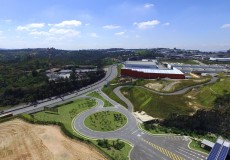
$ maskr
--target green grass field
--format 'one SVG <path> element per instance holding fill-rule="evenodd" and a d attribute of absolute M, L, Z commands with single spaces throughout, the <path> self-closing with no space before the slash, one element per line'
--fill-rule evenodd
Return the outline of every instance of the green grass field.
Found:
<path fill-rule="evenodd" d="M 125 103 L 117 96 L 116 95 L 113 91 L 115 88 L 119 86 L 120 85 L 107 85 L 109 86 L 104 86 L 102 89 L 102 90 L 107 96 L 115 101 L 120 104 L 127 108 L 129 107 L 125 104 L 127 103 Z"/>
<path fill-rule="evenodd" d="M 50 112 L 44 111 L 38 112 L 32 115 L 34 119 L 39 121 L 54 122 L 59 122 L 63 123 L 67 130 L 74 134 L 71 124 L 73 118 L 80 113 L 95 106 L 96 105 L 96 101 L 91 99 L 79 99 L 70 104 L 65 105 L 58 107 L 58 113 L 54 112 Z"/>
<path fill-rule="evenodd" d="M 165 118 L 171 114 L 172 113 L 184 114 L 188 114 L 194 111 L 193 109 L 189 107 L 187 103 L 189 99 L 186 97 L 180 95 L 170 96 L 162 96 L 151 92 L 145 89 L 136 87 L 126 87 L 121 89 L 122 93 L 126 93 L 125 96 L 126 97 L 133 103 L 135 109 L 133 110 L 138 111 L 144 111 L 149 115 L 159 118 Z"/>
<path fill-rule="evenodd" d="M 104 107 L 112 107 L 112 104 L 108 101 L 103 98 L 98 92 L 93 92 L 87 95 L 93 97 L 100 99 L 104 102 Z"/>
<path fill-rule="evenodd" d="M 117 130 L 118 129 L 124 126 L 127 122 L 127 118 L 122 114 L 118 112 L 110 111 L 101 111 L 103 112 L 98 112 L 91 115 L 86 118 L 84 122 L 87 127 L 93 130 L 98 131 L 104 132 Z"/>
<path fill-rule="evenodd" d="M 201 147 L 201 143 L 197 141 L 193 140 L 192 141 L 189 145 L 190 148 L 203 152 L 209 154 L 207 153 L 211 152 L 204 149 Z"/>
<path fill-rule="evenodd" d="M 217 96 L 223 95 L 226 92 L 230 92 L 230 78 L 219 78 L 221 79 L 217 82 L 213 84 L 208 85 L 201 88 L 196 91 L 189 93 L 195 97 L 196 97 L 196 101 L 207 108 L 212 108 L 214 106 L 214 102 Z"/>

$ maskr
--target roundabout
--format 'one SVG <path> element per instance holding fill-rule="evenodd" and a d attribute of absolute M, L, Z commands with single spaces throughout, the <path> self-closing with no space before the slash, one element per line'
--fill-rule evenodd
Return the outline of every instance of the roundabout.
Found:
<path fill-rule="evenodd" d="M 85 126 L 86 126 L 90 129 L 96 131 L 106 132 L 110 131 L 114 131 L 121 128 L 122 127 L 127 123 L 127 119 L 122 113 L 113 111 L 103 111 L 101 112 L 97 112 L 85 118 L 84 122 Z"/>
<path fill-rule="evenodd" d="M 128 132 L 135 130 L 137 127 L 136 119 L 135 118 L 129 111 L 124 108 L 120 106 L 108 107 L 103 108 L 104 103 L 102 100 L 95 98 L 97 102 L 97 106 L 86 111 L 81 113 L 81 114 L 76 117 L 75 118 L 73 122 L 73 127 L 77 132 L 85 137 L 87 137 L 93 139 L 97 139 L 110 138 L 112 139 L 121 137 L 121 135 L 125 135 Z M 119 126 L 114 128 L 113 130 L 108 130 L 108 131 L 100 129 L 95 129 L 95 127 L 90 127 L 84 122 L 89 120 L 86 119 L 88 118 L 96 113 L 100 113 L 101 112 L 108 112 L 112 114 L 113 113 L 117 114 L 121 114 L 124 119 L 125 116 L 125 120 L 123 119 L 122 125 Z"/>
<path fill-rule="evenodd" d="M 139 128 L 136 118 L 132 115 L 133 106 L 130 105 L 128 110 L 122 106 L 118 103 L 112 100 L 106 95 L 102 92 L 100 92 L 101 96 L 105 99 L 109 101 L 114 107 L 103 107 L 104 103 L 101 99 L 95 98 L 97 104 L 95 107 L 81 113 L 74 118 L 72 122 L 72 126 L 75 131 L 79 134 L 85 138 L 93 140 L 100 140 L 111 139 L 109 140 L 120 139 L 129 143 L 133 148 L 129 154 L 129 158 L 133 160 L 159 159 L 170 160 L 183 160 L 188 159 L 201 160 L 205 159 L 205 155 L 194 151 L 190 151 L 188 147 L 189 140 L 185 136 L 169 135 L 152 135 L 146 132 Z M 105 129 L 91 128 L 92 125 L 88 125 L 87 119 L 91 119 L 89 117 L 99 113 L 104 113 L 107 112 L 118 114 L 122 114 L 128 120 L 119 127 L 112 130 L 109 128 Z M 92 121 L 94 121 L 92 116 Z M 96 123 L 95 121 L 91 123 Z"/>

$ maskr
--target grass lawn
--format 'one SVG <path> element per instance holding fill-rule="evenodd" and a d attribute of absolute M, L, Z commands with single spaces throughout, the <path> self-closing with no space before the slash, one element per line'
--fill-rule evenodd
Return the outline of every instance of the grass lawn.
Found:
<path fill-rule="evenodd" d="M 159 118 L 165 118 L 171 114 L 172 113 L 184 114 L 188 114 L 194 111 L 191 107 L 187 104 L 189 100 L 187 97 L 179 95 L 167 96 L 162 96 L 151 92 L 145 89 L 136 87 L 126 87 L 121 89 L 121 91 L 124 95 L 126 97 L 131 101 L 134 106 L 134 110 L 137 111 L 144 111 L 149 115 Z"/>
<path fill-rule="evenodd" d="M 175 84 L 170 91 L 171 92 L 173 92 L 187 87 L 201 84 L 205 83 L 211 80 L 211 79 L 209 76 L 208 78 L 192 79 L 184 80 L 180 80 L 180 83 Z"/>
<path fill-rule="evenodd" d="M 71 124 L 73 118 L 80 113 L 95 106 L 96 105 L 96 101 L 92 99 L 79 99 L 70 104 L 60 106 L 59 108 L 58 106 L 58 113 L 45 111 L 38 112 L 34 114 L 32 114 L 32 116 L 35 120 L 49 122 L 60 122 L 64 125 L 67 130 L 73 134 L 76 134 L 73 131 Z"/>
<path fill-rule="evenodd" d="M 62 123 L 70 135 L 67 136 L 79 138 L 86 140 L 87 140 L 87 139 L 83 137 L 77 133 L 72 129 L 72 121 L 75 116 L 82 112 L 91 108 L 95 106 L 96 104 L 95 100 L 89 99 L 79 99 L 70 104 L 65 104 L 58 107 L 58 113 L 47 111 L 42 111 L 31 115 L 25 114 L 21 115 L 26 119 L 32 121 L 35 123 L 39 121 L 40 122 L 44 122 L 47 124 L 54 124 L 54 122 L 58 122 Z M 97 145 L 97 141 L 95 140 L 89 140 L 91 142 L 94 144 L 108 155 L 112 157 L 114 159 L 122 159 L 128 160 L 129 153 L 132 148 L 128 143 L 125 143 L 125 147 L 120 150 L 110 149 L 112 150 L 104 149 Z M 112 143 L 112 140 L 109 140 L 110 143 Z"/>
<path fill-rule="evenodd" d="M 107 96 L 115 101 L 120 104 L 127 108 L 129 107 L 125 104 L 127 103 L 125 103 L 118 97 L 116 95 L 113 91 L 115 88 L 119 86 L 120 85 L 107 85 L 109 86 L 104 86 L 102 89 L 102 90 Z"/>
<path fill-rule="evenodd" d="M 104 132 L 117 130 L 118 129 L 124 126 L 127 122 L 127 118 L 122 114 L 118 112 L 110 111 L 101 111 L 103 112 L 98 112 L 91 115 L 86 118 L 84 122 L 87 127 L 93 130 L 98 131 Z"/>
<path fill-rule="evenodd" d="M 205 86 L 188 94 L 189 96 L 189 94 L 196 98 L 197 103 L 199 103 L 207 108 L 212 108 L 214 106 L 214 102 L 217 96 L 223 95 L 226 92 L 230 92 L 230 78 L 226 78 L 227 77 L 223 78 L 219 78 L 221 79 L 217 82 L 216 83 Z"/>
<path fill-rule="evenodd" d="M 90 96 L 100 99 L 104 102 L 104 107 L 112 107 L 112 104 L 108 101 L 103 98 L 98 92 L 93 92 L 87 95 Z"/>
<path fill-rule="evenodd" d="M 205 149 L 201 147 L 201 143 L 199 141 L 193 140 L 192 141 L 189 145 L 190 148 L 203 152 L 208 154 L 210 151 L 206 150 Z"/>
<path fill-rule="evenodd" d="M 179 60 L 175 59 L 171 59 L 169 60 L 162 60 L 162 62 L 174 63 L 178 63 L 189 64 L 194 64 L 192 65 L 200 64 L 192 60 L 188 60 L 180 59 Z"/>

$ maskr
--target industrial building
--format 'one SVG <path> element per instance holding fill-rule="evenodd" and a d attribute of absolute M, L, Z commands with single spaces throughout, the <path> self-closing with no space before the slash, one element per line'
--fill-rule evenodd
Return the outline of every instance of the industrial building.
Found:
<path fill-rule="evenodd" d="M 230 62 L 230 58 L 215 58 L 212 57 L 208 60 L 212 61 L 223 62 Z"/>
<path fill-rule="evenodd" d="M 121 70 L 121 76 L 127 76 L 136 78 L 153 79 L 162 78 L 181 79 L 185 79 L 185 74 L 176 68 L 169 65 L 167 66 L 160 65 L 156 60 L 143 60 L 141 61 L 128 61 L 124 62 L 124 65 L 122 69 Z"/>

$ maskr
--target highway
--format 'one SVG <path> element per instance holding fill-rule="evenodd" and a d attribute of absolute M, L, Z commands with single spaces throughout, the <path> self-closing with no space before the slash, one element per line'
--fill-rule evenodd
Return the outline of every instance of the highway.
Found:
<path fill-rule="evenodd" d="M 97 103 L 97 106 L 86 111 L 74 118 L 73 128 L 79 133 L 90 138 L 116 138 L 125 140 L 129 142 L 134 146 L 130 154 L 130 158 L 133 160 L 172 160 L 170 159 L 177 160 L 187 159 L 194 160 L 203 160 L 207 157 L 205 154 L 194 151 L 188 148 L 189 141 L 188 137 L 171 135 L 152 135 L 146 132 L 139 128 L 137 121 L 133 115 L 133 106 L 131 102 L 123 96 L 120 92 L 120 87 L 114 90 L 115 94 L 119 96 L 128 106 L 128 110 L 123 106 L 116 102 L 111 99 L 101 91 L 102 87 L 114 78 L 115 78 L 117 74 L 117 70 L 116 66 L 110 66 L 106 74 L 105 78 L 96 83 L 89 86 L 85 87 L 80 90 L 64 96 L 58 97 L 52 97 L 52 98 L 40 101 L 37 105 L 22 105 L 15 108 L 10 109 L 3 111 L 6 113 L 11 113 L 15 115 L 23 113 L 32 113 L 38 111 L 43 110 L 44 107 L 50 107 L 80 98 L 85 97 L 86 94 L 93 91 L 98 91 L 102 97 L 111 103 L 114 107 L 103 107 L 104 102 L 99 99 L 96 99 Z M 127 117 L 128 122 L 125 126 L 115 131 L 111 132 L 101 132 L 93 131 L 88 128 L 84 125 L 84 121 L 86 117 L 98 111 L 115 111 L 119 112 L 123 114 Z"/>
<path fill-rule="evenodd" d="M 4 110 L 2 114 L 10 113 L 14 115 L 16 115 L 24 113 L 31 113 L 39 111 L 44 109 L 44 107 L 52 107 L 56 105 L 66 103 L 66 102 L 74 100 L 89 92 L 102 88 L 103 86 L 116 77 L 117 73 L 116 65 L 111 65 L 113 66 L 109 66 L 105 77 L 99 81 L 93 84 L 80 89 L 80 90 L 67 94 L 56 97 L 52 97 L 48 99 L 38 101 L 38 103 L 33 105 L 34 104 L 25 105 L 21 105 L 10 109 Z"/>

